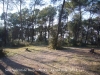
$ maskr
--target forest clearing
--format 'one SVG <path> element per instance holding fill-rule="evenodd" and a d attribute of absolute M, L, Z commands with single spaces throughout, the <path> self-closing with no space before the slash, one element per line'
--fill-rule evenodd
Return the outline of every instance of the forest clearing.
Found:
<path fill-rule="evenodd" d="M 0 75 L 99 75 L 100 73 L 100 49 L 95 49 L 95 52 L 98 54 L 93 54 L 89 52 L 90 48 L 85 48 L 71 47 L 67 47 L 62 50 L 54 50 L 47 48 L 49 47 L 41 46 L 27 46 L 29 47 L 13 48 L 6 48 L 4 49 L 5 51 L 8 55 L 8 57 L 6 57 L 0 58 Z M 28 50 L 25 49 L 28 48 Z"/>
<path fill-rule="evenodd" d="M 100 75 L 100 0 L 0 0 L 0 75 Z"/>

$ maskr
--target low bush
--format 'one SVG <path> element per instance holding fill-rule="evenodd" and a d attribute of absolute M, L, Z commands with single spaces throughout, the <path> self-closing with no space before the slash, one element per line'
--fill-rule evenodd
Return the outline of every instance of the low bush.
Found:
<path fill-rule="evenodd" d="M 57 38 L 53 37 L 49 39 L 49 46 L 50 48 L 55 49 L 56 48 L 55 43 L 55 39 Z"/>
<path fill-rule="evenodd" d="M 48 45 L 48 42 L 41 41 L 37 41 L 33 43 L 30 43 L 33 45 L 38 46 L 41 45 L 39 46 Z"/>
<path fill-rule="evenodd" d="M 11 42 L 11 46 L 14 47 L 21 47 L 30 45 L 30 43 L 26 41 L 14 40 L 15 41 Z"/>
<path fill-rule="evenodd" d="M 58 38 L 57 45 L 55 45 L 56 43 L 55 39 L 57 38 L 54 37 L 50 39 L 49 42 L 49 47 L 53 49 L 62 49 L 63 42 L 61 38 L 59 40 Z"/>
<path fill-rule="evenodd" d="M 4 48 L 0 47 L 0 58 L 6 56 L 6 54 L 3 49 Z"/>
<path fill-rule="evenodd" d="M 53 31 L 50 33 L 52 33 L 50 38 L 49 41 L 49 47 L 55 49 L 57 49 L 62 48 L 62 44 L 63 40 L 62 40 L 61 36 L 58 36 L 57 44 L 56 46 L 56 41 L 57 37 L 56 36 L 57 32 L 55 30 L 51 30 Z"/>

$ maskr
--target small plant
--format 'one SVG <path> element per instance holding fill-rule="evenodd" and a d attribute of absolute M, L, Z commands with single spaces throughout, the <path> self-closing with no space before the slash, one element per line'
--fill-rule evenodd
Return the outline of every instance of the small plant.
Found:
<path fill-rule="evenodd" d="M 55 39 L 57 38 L 53 37 L 49 39 L 49 47 L 55 49 L 56 48 L 55 43 Z"/>
<path fill-rule="evenodd" d="M 6 56 L 6 54 L 3 49 L 4 48 L 0 47 L 0 58 Z"/>

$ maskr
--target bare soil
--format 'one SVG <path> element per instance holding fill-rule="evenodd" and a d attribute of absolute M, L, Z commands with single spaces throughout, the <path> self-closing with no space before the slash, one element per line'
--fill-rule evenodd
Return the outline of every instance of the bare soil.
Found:
<path fill-rule="evenodd" d="M 9 48 L 4 50 L 9 54 L 11 55 L 7 57 L 0 58 L 0 75 L 100 75 L 100 49 L 95 49 L 95 52 L 97 52 L 93 54 L 88 51 L 91 49 L 87 48 L 80 48 L 72 47 L 68 47 L 62 50 L 52 50 L 46 47 L 42 47 L 36 46 L 37 47 L 30 46 L 32 47 L 27 47 L 11 49 Z M 25 49 L 28 48 L 28 50 Z"/>

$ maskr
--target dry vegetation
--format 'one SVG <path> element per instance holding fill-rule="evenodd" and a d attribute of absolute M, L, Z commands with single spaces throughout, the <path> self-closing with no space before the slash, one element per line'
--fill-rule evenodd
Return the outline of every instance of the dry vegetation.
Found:
<path fill-rule="evenodd" d="M 68 47 L 62 50 L 52 50 L 46 47 L 34 46 L 27 46 L 29 47 L 15 48 L 5 48 L 5 52 L 7 53 L 8 57 L 0 58 L 0 75 L 8 74 L 13 75 L 13 74 L 16 75 L 20 75 L 18 74 L 23 75 L 99 75 L 100 73 L 100 49 L 95 49 L 96 54 L 93 54 L 89 53 L 90 48 L 80 48 Z M 25 49 L 28 48 L 28 50 Z M 8 70 L 10 71 L 7 71 Z"/>

